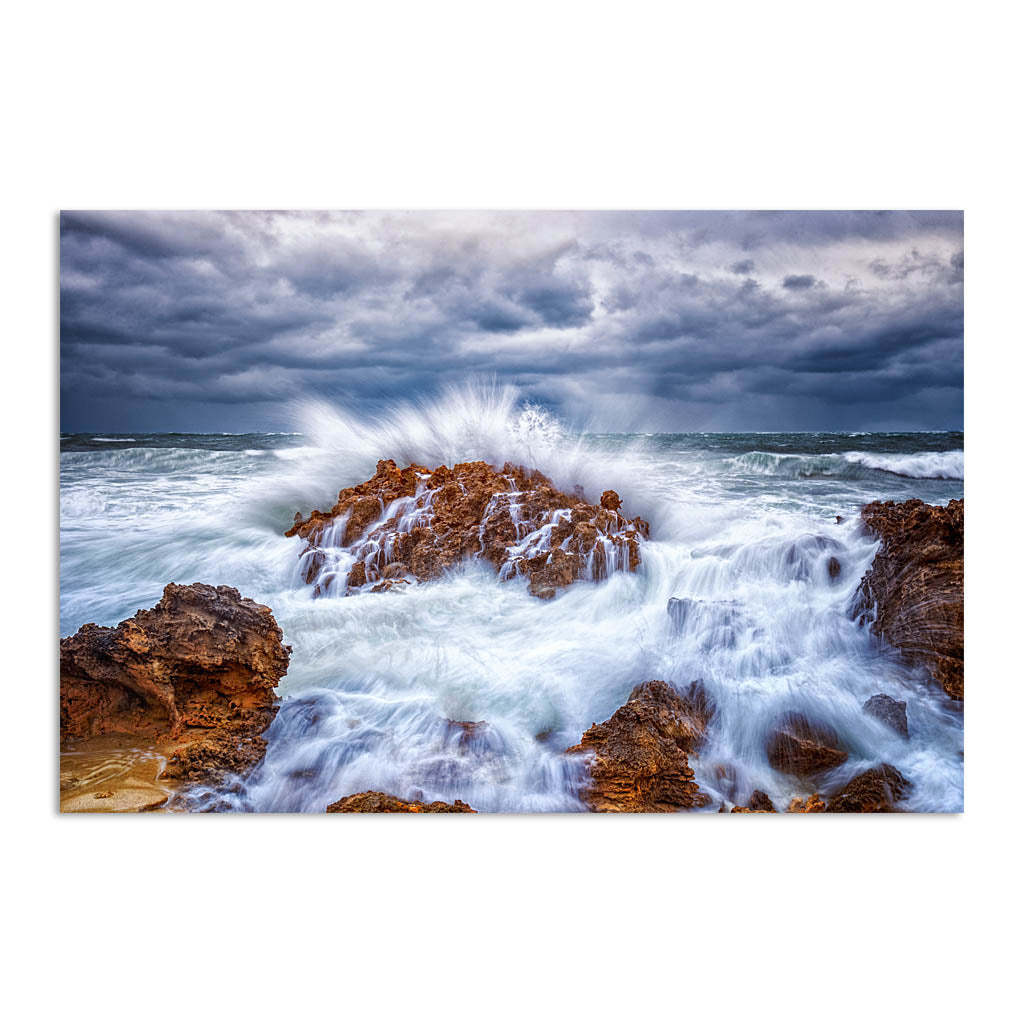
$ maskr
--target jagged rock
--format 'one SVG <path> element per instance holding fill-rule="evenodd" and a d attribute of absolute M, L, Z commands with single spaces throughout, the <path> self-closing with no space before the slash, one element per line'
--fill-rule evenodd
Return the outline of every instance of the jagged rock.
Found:
<path fill-rule="evenodd" d="M 865 712 L 883 722 L 891 728 L 905 737 L 909 735 L 905 701 L 899 701 L 885 694 L 878 694 L 871 697 L 862 707 Z"/>
<path fill-rule="evenodd" d="M 695 682 L 682 694 L 664 681 L 653 680 L 634 688 L 627 702 L 604 723 L 594 725 L 584 733 L 580 743 L 570 748 L 567 754 L 589 754 L 589 780 L 580 797 L 595 812 L 667 812 L 705 806 L 711 798 L 699 790 L 686 756 L 695 752 L 702 741 L 713 711 L 701 684 Z"/>
<path fill-rule="evenodd" d="M 329 805 L 326 809 L 326 813 L 478 813 L 461 800 L 457 800 L 452 804 L 436 801 L 429 803 L 414 801 L 404 801 L 392 795 L 374 791 L 367 791 L 345 797 Z"/>
<path fill-rule="evenodd" d="M 801 777 L 810 777 L 827 771 L 843 763 L 848 757 L 847 752 L 841 749 L 838 736 L 830 726 L 819 722 L 811 722 L 805 715 L 795 712 L 789 712 L 782 716 L 776 729 L 769 735 L 766 748 L 769 763 L 777 770 Z"/>
<path fill-rule="evenodd" d="M 828 572 L 831 579 L 836 579 L 840 577 L 842 570 L 841 562 L 834 556 L 830 556 L 827 565 Z"/>
<path fill-rule="evenodd" d="M 755 790 L 752 794 L 746 807 L 738 806 L 732 808 L 732 813 L 776 813 L 776 809 L 771 800 L 763 791 Z"/>
<path fill-rule="evenodd" d="M 155 742 L 181 738 L 181 744 L 171 752 L 163 778 L 210 782 L 229 774 L 245 774 L 262 759 L 266 747 L 261 735 L 276 716 L 274 687 L 287 670 L 290 652 L 269 608 L 242 597 L 235 588 L 197 583 L 183 587 L 172 583 L 165 588 L 161 602 L 112 628 L 88 624 L 60 643 L 61 743 L 109 734 L 126 734 Z"/>
<path fill-rule="evenodd" d="M 828 804 L 827 811 L 831 813 L 886 813 L 895 811 L 895 805 L 909 793 L 912 784 L 896 769 L 886 763 L 855 776 Z"/>
<path fill-rule="evenodd" d="M 503 579 L 521 575 L 529 577 L 531 594 L 547 599 L 579 578 L 603 578 L 616 569 L 634 571 L 640 565 L 640 541 L 649 536 L 649 525 L 642 519 L 627 520 L 618 510 L 622 503 L 614 491 L 605 491 L 599 507 L 587 504 L 579 494 L 571 496 L 557 490 L 542 473 L 506 463 L 500 471 L 480 461 L 430 469 L 415 464 L 400 470 L 394 460 L 381 460 L 372 479 L 341 491 L 329 512 L 313 511 L 307 519 L 297 522 L 285 533 L 307 541 L 302 555 L 304 579 L 323 593 L 326 573 L 331 573 L 338 549 L 346 549 L 357 558 L 346 579 L 347 591 L 406 575 L 422 580 L 437 578 L 465 558 L 479 558 L 490 563 Z"/>
<path fill-rule="evenodd" d="M 868 573 L 862 579 L 855 611 L 871 620 L 871 630 L 897 648 L 912 664 L 922 665 L 951 698 L 964 699 L 963 647 L 964 613 L 964 501 L 952 500 L 945 507 L 929 505 L 917 499 L 904 502 L 872 502 L 860 512 L 866 526 L 881 539 L 881 546 Z"/>
<path fill-rule="evenodd" d="M 787 810 L 787 813 L 822 813 L 826 811 L 826 804 L 819 794 L 815 793 L 804 799 L 797 798 L 793 798 Z"/>

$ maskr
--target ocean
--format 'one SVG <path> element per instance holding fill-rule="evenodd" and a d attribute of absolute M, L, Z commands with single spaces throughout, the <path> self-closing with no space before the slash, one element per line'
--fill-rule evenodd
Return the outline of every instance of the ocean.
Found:
<path fill-rule="evenodd" d="M 302 433 L 60 435 L 60 630 L 65 637 L 87 622 L 113 624 L 157 603 L 167 582 L 227 584 L 271 608 L 293 650 L 265 763 L 237 792 L 199 797 L 239 811 L 319 812 L 341 796 L 372 789 L 421 800 L 463 800 L 482 812 L 578 812 L 579 765 L 561 755 L 592 723 L 606 720 L 645 679 L 662 679 L 683 685 L 700 678 L 719 709 L 700 755 L 690 761 L 714 811 L 761 788 L 780 809 L 810 789 L 770 767 L 763 751 L 766 732 L 781 713 L 796 709 L 831 723 L 852 755 L 829 779 L 834 784 L 885 760 L 915 783 L 907 807 L 917 811 L 960 811 L 963 806 L 963 710 L 903 663 L 849 614 L 858 584 L 877 548 L 858 522 L 858 508 L 875 499 L 946 501 L 963 496 L 963 433 L 574 433 L 542 411 L 505 398 L 448 400 L 370 420 L 316 406 Z M 331 508 L 339 489 L 369 479 L 381 457 L 430 466 L 478 458 L 539 468 L 565 490 L 581 484 L 592 502 L 608 487 L 620 493 L 624 513 L 652 524 L 638 573 L 573 584 L 550 602 L 529 596 L 524 579 L 500 582 L 491 569 L 472 560 L 444 579 L 388 593 L 315 598 L 298 573 L 302 540 L 283 537 L 297 512 Z M 911 738 L 903 739 L 861 709 L 878 692 L 906 701 Z M 449 721 L 489 723 L 469 737 L 451 729 Z M 687 599 L 688 615 L 668 614 L 671 598 Z M 832 557 L 841 565 L 837 579 L 827 569 Z"/>

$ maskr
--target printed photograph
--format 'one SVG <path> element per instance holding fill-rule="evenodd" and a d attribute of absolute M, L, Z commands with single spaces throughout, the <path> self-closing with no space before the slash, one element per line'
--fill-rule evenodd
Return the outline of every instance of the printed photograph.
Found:
<path fill-rule="evenodd" d="M 958 813 L 964 811 L 964 222 L 960 211 L 91 211 L 60 213 L 59 809 L 66 813 Z"/>

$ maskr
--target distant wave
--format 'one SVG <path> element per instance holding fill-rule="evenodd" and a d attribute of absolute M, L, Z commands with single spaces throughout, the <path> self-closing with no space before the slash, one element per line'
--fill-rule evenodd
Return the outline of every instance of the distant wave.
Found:
<path fill-rule="evenodd" d="M 901 476 L 922 479 L 964 479 L 964 454 L 961 449 L 943 452 L 925 452 L 913 454 L 888 454 L 857 452 L 845 453 L 844 458 L 852 463 L 865 466 L 872 469 L 878 469 Z"/>
<path fill-rule="evenodd" d="M 825 478 L 829 477 L 853 479 L 862 478 L 880 472 L 916 479 L 963 479 L 964 471 L 963 450 L 942 452 L 925 452 L 910 454 L 855 452 L 818 455 L 794 455 L 754 451 L 728 460 L 729 464 L 740 471 L 789 479 Z"/>
<path fill-rule="evenodd" d="M 95 442 L 108 443 L 135 442 L 137 440 L 133 437 L 92 437 L 91 440 Z"/>

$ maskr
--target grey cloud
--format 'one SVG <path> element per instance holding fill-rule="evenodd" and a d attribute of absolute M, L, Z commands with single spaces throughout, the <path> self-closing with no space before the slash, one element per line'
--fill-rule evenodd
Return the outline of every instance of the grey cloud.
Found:
<path fill-rule="evenodd" d="M 484 373 L 520 385 L 528 397 L 612 430 L 630 424 L 640 429 L 870 429 L 893 424 L 942 429 L 962 423 L 962 216 L 957 213 L 692 213 L 406 214 L 404 213 L 67 213 L 61 216 L 61 355 L 62 429 L 274 429 L 285 426 L 283 404 L 296 395 L 321 395 L 370 407 Z"/>
<path fill-rule="evenodd" d="M 805 289 L 813 287 L 816 283 L 816 278 L 812 275 L 789 275 L 784 278 L 782 282 L 782 287 L 793 290 Z"/>

